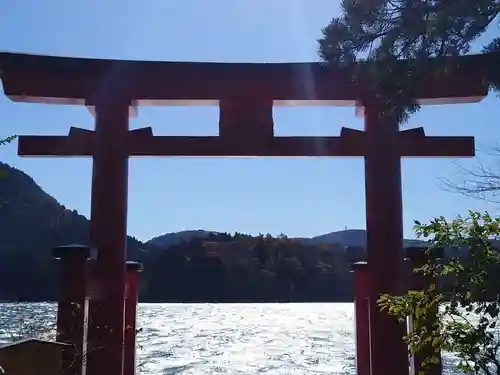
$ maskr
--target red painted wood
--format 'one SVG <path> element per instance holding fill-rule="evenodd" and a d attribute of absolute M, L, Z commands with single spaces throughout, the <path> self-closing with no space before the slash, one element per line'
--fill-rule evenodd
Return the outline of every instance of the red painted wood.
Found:
<path fill-rule="evenodd" d="M 264 136 L 260 137 L 259 133 L 253 136 L 247 133 L 247 137 L 239 137 L 233 134 L 229 138 L 215 137 L 162 137 L 156 136 L 151 139 L 145 139 L 129 144 L 129 153 L 134 156 L 220 156 L 224 157 L 239 156 L 297 157 L 304 156 L 358 156 L 362 155 L 363 150 L 336 137 L 280 137 L 268 138 Z"/>
<path fill-rule="evenodd" d="M 347 136 L 335 137 L 276 137 L 266 142 L 247 142 L 246 138 L 225 140 L 218 137 L 152 136 L 147 132 L 134 134 L 135 130 L 128 133 L 126 151 L 131 156 L 217 156 L 221 157 L 242 156 L 288 157 L 321 156 L 355 157 L 364 156 L 366 140 L 364 132 L 360 132 L 360 137 Z M 21 156 L 93 156 L 93 134 L 75 137 L 59 136 L 19 136 L 18 153 Z M 425 137 L 425 139 L 416 141 L 402 141 L 397 144 L 399 154 L 403 157 L 471 157 L 475 155 L 474 137 Z"/>
<path fill-rule="evenodd" d="M 136 262 L 127 262 L 126 267 L 126 285 L 125 308 L 125 320 L 124 343 L 124 375 L 135 375 L 137 366 L 136 361 L 136 333 L 137 327 L 136 323 L 137 317 L 137 310 L 140 276 L 142 269 L 141 264 Z"/>
<path fill-rule="evenodd" d="M 82 375 L 82 368 L 85 316 L 86 284 L 86 265 L 89 254 L 89 248 L 84 246 L 74 245 L 62 246 L 54 249 L 54 257 L 60 261 L 59 294 L 57 316 L 57 341 L 73 345 L 72 349 L 64 349 L 62 359 L 62 367 L 65 374 L 72 375 Z"/>
<path fill-rule="evenodd" d="M 368 267 L 366 262 L 360 262 L 353 264 L 352 269 L 355 274 L 355 287 L 354 296 L 355 316 L 356 338 L 356 375 L 370 375 L 371 368 L 370 364 L 371 360 L 370 355 L 370 331 L 369 308 L 369 274 Z"/>
<path fill-rule="evenodd" d="M 71 129 L 68 136 L 19 136 L 18 141 L 18 155 L 23 156 L 92 156 L 94 144 L 94 133 L 90 131 L 86 132 L 76 132 Z"/>
<path fill-rule="evenodd" d="M 315 100 L 328 100 L 355 106 L 357 101 L 365 99 L 367 88 L 372 87 L 373 79 L 368 68 L 354 80 L 350 70 L 328 67 L 320 63 L 215 63 L 127 61 L 76 58 L 0 53 L 1 77 L 6 95 L 17 101 L 93 105 L 96 92 L 100 90 L 103 83 L 113 76 L 113 87 L 135 104 L 153 104 L 161 105 L 163 100 L 182 100 L 184 106 L 193 100 L 217 100 L 225 98 L 244 97 L 250 102 L 258 98 L 266 98 L 279 101 L 296 100 L 304 102 Z M 472 55 L 453 60 L 449 65 L 448 74 L 436 77 L 429 73 L 416 90 L 417 99 L 426 99 L 426 103 L 443 103 L 463 102 L 465 98 L 475 97 L 479 99 L 487 95 L 489 85 L 483 80 L 485 57 L 478 55 Z M 401 61 L 403 69 L 407 62 Z M 432 60 L 439 63 L 446 60 Z M 302 80 L 307 75 L 307 83 Z"/>
<path fill-rule="evenodd" d="M 403 157 L 446 157 L 475 157 L 475 146 L 474 137 L 468 137 L 428 136 L 423 138 L 414 140 L 404 140 L 398 144 L 398 153 Z"/>
<path fill-rule="evenodd" d="M 257 144 L 266 143 L 272 140 L 274 135 L 273 108 L 273 99 L 265 99 L 249 101 L 244 99 L 241 100 L 235 99 L 224 99 L 219 102 L 219 108 L 220 112 L 219 121 L 219 137 L 227 143 L 236 142 L 252 143 Z"/>
<path fill-rule="evenodd" d="M 219 137 L 151 136 L 144 134 L 134 134 L 130 132 L 128 137 L 127 152 L 130 156 L 266 156 L 273 157 L 316 156 L 363 156 L 363 144 L 354 144 L 346 142 L 338 137 L 276 137 L 266 142 L 248 142 L 248 138 L 234 138 L 224 139 Z M 43 136 L 19 136 L 18 152 L 19 156 L 93 156 L 93 141 L 91 137 Z"/>
<path fill-rule="evenodd" d="M 87 375 L 122 375 L 123 367 L 124 317 L 126 241 L 127 216 L 128 156 L 125 151 L 125 143 L 128 131 L 128 102 L 114 103 L 105 102 L 96 107 L 96 124 L 94 144 L 91 210 L 91 244 L 97 251 L 97 259 L 93 262 L 91 270 L 90 288 L 88 344 L 90 348 L 88 352 Z"/>
<path fill-rule="evenodd" d="M 408 362 L 407 349 L 402 339 L 405 334 L 405 326 L 385 312 L 381 312 L 376 302 L 382 293 L 396 295 L 400 292 L 398 285 L 401 281 L 401 271 L 404 258 L 403 249 L 403 221 L 401 179 L 401 165 L 400 156 L 397 152 L 398 132 L 398 124 L 382 123 L 379 118 L 378 108 L 374 106 L 365 109 L 365 130 L 367 134 L 367 144 L 365 160 L 366 220 L 367 236 L 367 259 L 369 267 L 370 289 L 370 327 L 371 375 L 408 375 Z"/>

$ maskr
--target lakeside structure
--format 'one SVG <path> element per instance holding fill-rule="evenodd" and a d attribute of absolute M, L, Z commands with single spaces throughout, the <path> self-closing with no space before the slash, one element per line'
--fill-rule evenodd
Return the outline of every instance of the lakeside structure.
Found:
<path fill-rule="evenodd" d="M 126 231 L 128 186 L 128 158 L 139 156 L 259 156 L 292 157 L 297 156 L 364 157 L 365 165 L 368 284 L 366 309 L 357 309 L 356 325 L 365 329 L 365 349 L 369 348 L 369 367 L 357 371 L 361 375 L 400 375 L 408 373 L 407 347 L 401 342 L 406 328 L 375 305 L 381 293 L 398 294 L 404 260 L 402 220 L 401 157 L 474 157 L 474 137 L 427 137 L 423 128 L 400 131 L 397 123 L 388 123 L 381 120 L 382 105 L 371 90 L 375 80 L 368 69 L 360 69 L 354 77 L 351 68 L 338 69 L 317 63 L 244 63 L 157 62 L 72 58 L 9 53 L 0 53 L 0 74 L 5 94 L 14 102 L 85 105 L 95 117 L 95 131 L 71 127 L 68 136 L 38 136 L 20 135 L 19 140 L 19 156 L 85 156 L 93 158 L 91 217 L 90 260 L 85 262 L 91 273 L 77 282 L 90 304 L 86 318 L 79 317 L 78 325 L 88 321 L 88 333 L 84 346 L 98 348 L 87 353 L 86 374 L 118 375 L 135 373 L 124 354 L 134 357 L 135 335 L 126 335 L 124 304 L 126 284 Z M 479 102 L 487 95 L 488 85 L 484 77 L 483 56 L 472 56 L 428 61 L 430 65 L 448 65 L 446 72 L 434 73 L 432 69 L 414 90 L 416 101 L 423 105 Z M 365 120 L 364 132 L 343 127 L 338 137 L 275 137 L 273 127 L 273 106 L 353 106 Z M 136 115 L 138 106 L 208 106 L 220 107 L 219 135 L 210 137 L 155 136 L 151 127 L 129 130 L 129 117 Z M 304 69 L 310 72 L 309 82 L 303 82 L 295 75 Z M 401 61 L 401 69 L 410 69 L 408 61 Z M 135 315 L 126 319 L 135 322 Z"/>

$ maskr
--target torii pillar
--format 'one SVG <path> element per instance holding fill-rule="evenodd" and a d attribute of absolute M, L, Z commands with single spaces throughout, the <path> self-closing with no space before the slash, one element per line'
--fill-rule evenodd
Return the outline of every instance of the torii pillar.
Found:
<path fill-rule="evenodd" d="M 89 375 L 101 373 L 106 374 L 122 374 L 124 359 L 124 307 L 126 271 L 127 226 L 128 178 L 128 154 L 126 150 L 126 140 L 129 130 L 129 101 L 119 100 L 101 100 L 94 104 L 95 130 L 93 142 L 93 159 L 90 242 L 97 251 L 97 259 L 91 262 L 91 274 L 89 282 L 89 302 L 87 356 L 86 368 Z"/>
<path fill-rule="evenodd" d="M 90 260 L 90 275 L 87 286 L 89 302 L 87 344 L 86 359 L 86 370 L 89 375 L 100 374 L 119 375 L 123 374 L 124 336 L 124 309 L 126 272 L 127 236 L 128 166 L 129 155 L 127 145 L 135 139 L 140 138 L 143 130 L 129 130 L 129 116 L 135 114 L 135 108 L 131 106 L 129 100 L 109 96 L 104 100 L 96 100 L 89 108 L 95 117 L 95 131 L 72 127 L 68 136 L 21 136 L 19 142 L 19 155 L 88 156 L 93 158 L 90 241 L 92 248 L 97 250 L 95 258 Z"/>
<path fill-rule="evenodd" d="M 403 239 L 403 209 L 401 183 L 401 157 L 471 157 L 475 155 L 474 137 L 427 137 L 422 127 L 399 132 L 398 123 L 382 123 L 381 108 L 375 105 L 366 105 L 364 109 L 365 131 L 342 128 L 341 137 L 356 145 L 360 150 L 364 150 L 365 171 L 367 249 L 367 261 L 369 266 L 370 304 L 369 310 L 370 330 L 371 375 L 395 375 L 408 374 L 408 350 L 402 339 L 406 332 L 406 327 L 377 306 L 377 301 L 381 294 L 400 295 L 405 292 L 402 287 L 404 254 Z"/>

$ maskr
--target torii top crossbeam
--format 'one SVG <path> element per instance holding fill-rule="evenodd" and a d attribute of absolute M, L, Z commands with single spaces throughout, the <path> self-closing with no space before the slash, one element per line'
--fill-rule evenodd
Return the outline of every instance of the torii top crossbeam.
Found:
<path fill-rule="evenodd" d="M 291 137 L 273 138 L 272 107 L 276 105 L 306 105 L 353 106 L 363 104 L 373 78 L 364 69 L 354 80 L 348 69 L 334 69 L 318 63 L 211 63 L 134 61 L 57 57 L 22 54 L 0 53 L 0 70 L 5 94 L 14 101 L 54 104 L 78 104 L 92 107 L 101 98 L 117 97 L 131 106 L 142 105 L 215 105 L 220 107 L 220 137 L 154 137 L 150 128 L 129 132 L 126 153 L 131 156 L 169 156 L 182 155 L 229 156 L 233 155 L 278 156 L 361 156 L 366 146 L 362 136 L 343 130 L 340 137 L 305 138 Z M 472 55 L 450 60 L 430 60 L 430 64 L 448 64 L 447 73 L 438 75 L 427 74 L 415 91 L 421 104 L 448 104 L 480 101 L 487 94 L 488 86 L 482 76 L 482 55 Z M 20 138 L 19 151 L 21 155 L 54 155 L 65 156 L 92 155 L 92 132 L 73 130 L 68 137 L 36 137 L 24 136 Z M 446 156 L 471 155 L 474 140 L 469 137 L 455 137 L 453 151 L 448 144 L 450 139 L 446 137 L 425 137 L 424 130 L 401 132 L 399 156 Z M 400 66 L 404 69 L 407 62 L 403 61 Z M 323 147 L 316 147 L 321 140 Z"/>
<path fill-rule="evenodd" d="M 119 91 L 121 97 L 130 99 L 132 105 L 217 105 L 219 100 L 227 98 L 253 99 L 257 98 L 272 100 L 274 105 L 309 105 L 356 106 L 362 101 L 372 80 L 368 72 L 353 79 L 347 68 L 337 69 L 318 63 L 230 63 L 137 61 L 59 57 L 10 53 L 0 53 L 0 68 L 5 94 L 14 101 L 47 103 L 91 105 L 100 92 Z M 480 55 L 472 55 L 464 57 L 441 60 L 429 60 L 430 64 L 449 64 L 448 72 L 437 77 L 429 73 L 416 90 L 418 101 L 422 104 L 444 104 L 474 102 L 484 97 L 487 91 L 480 67 L 484 57 Z M 402 69 L 409 63 L 401 61 Z"/>

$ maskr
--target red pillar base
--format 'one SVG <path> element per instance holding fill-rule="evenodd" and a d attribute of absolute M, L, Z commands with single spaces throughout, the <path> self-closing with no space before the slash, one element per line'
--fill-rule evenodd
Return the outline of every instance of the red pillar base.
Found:
<path fill-rule="evenodd" d="M 135 375 L 136 371 L 136 340 L 137 326 L 136 328 L 137 314 L 138 294 L 139 288 L 140 274 L 142 271 L 142 266 L 140 263 L 128 261 L 126 264 L 126 283 L 125 306 L 125 320 L 124 343 L 124 375 Z"/>
<path fill-rule="evenodd" d="M 369 310 L 369 281 L 368 266 L 366 262 L 357 262 L 352 265 L 351 269 L 355 275 L 355 290 L 354 295 L 355 316 L 356 338 L 356 375 L 370 375 L 370 333 Z"/>
<path fill-rule="evenodd" d="M 73 345 L 70 350 L 64 348 L 62 360 L 62 367 L 64 374 L 73 375 L 81 375 L 83 362 L 83 346 L 85 322 L 86 276 L 86 267 L 90 252 L 88 246 L 76 245 L 69 245 L 55 248 L 53 252 L 53 257 L 60 260 L 59 295 L 57 317 L 57 341 Z"/>

